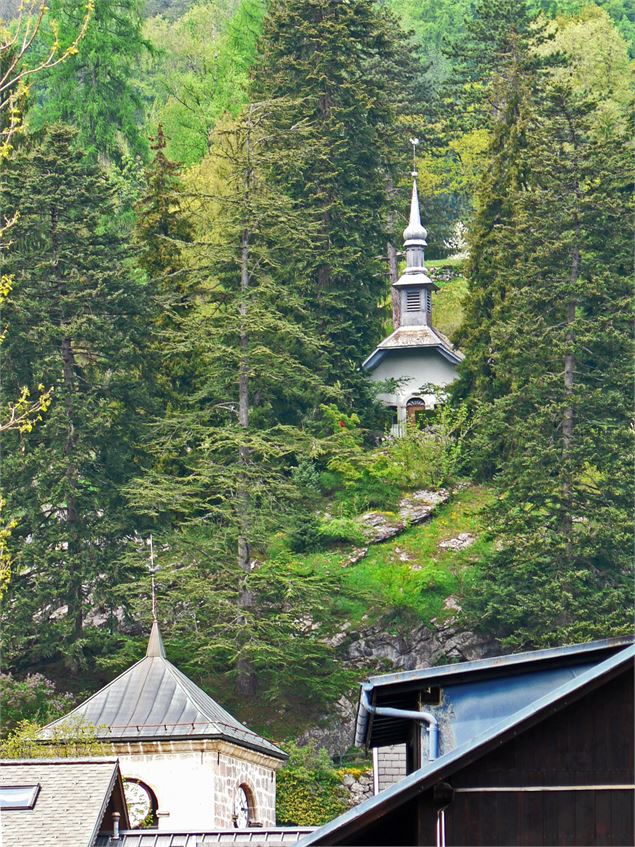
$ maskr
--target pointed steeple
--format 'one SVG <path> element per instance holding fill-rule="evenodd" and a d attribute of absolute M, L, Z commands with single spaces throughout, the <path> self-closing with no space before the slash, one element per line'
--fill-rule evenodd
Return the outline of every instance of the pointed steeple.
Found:
<path fill-rule="evenodd" d="M 421 222 L 416 175 L 413 180 L 410 210 L 409 223 L 403 234 L 404 241 L 405 248 L 414 243 L 423 247 L 427 246 L 426 237 L 427 239 L 427 231 Z"/>
<path fill-rule="evenodd" d="M 157 657 L 166 658 L 165 650 L 158 623 L 155 617 L 152 626 L 146 653 L 146 657 L 155 658 Z"/>

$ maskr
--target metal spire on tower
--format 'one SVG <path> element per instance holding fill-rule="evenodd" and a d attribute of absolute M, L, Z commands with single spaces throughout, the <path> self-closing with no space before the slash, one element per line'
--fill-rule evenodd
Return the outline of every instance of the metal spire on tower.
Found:
<path fill-rule="evenodd" d="M 409 222 L 403 234 L 407 268 L 418 268 L 423 266 L 423 249 L 427 244 L 427 231 L 421 223 L 417 184 L 416 149 L 419 142 L 419 138 L 411 138 L 410 142 L 413 149 L 413 169 L 412 173 L 413 181 Z"/>
<path fill-rule="evenodd" d="M 152 533 L 149 538 L 150 554 L 150 564 L 148 568 L 151 578 L 151 592 L 152 614 L 153 623 L 146 653 L 146 657 L 158 657 L 165 658 L 165 651 L 158 624 L 156 602 L 156 586 L 155 575 L 159 569 L 155 564 Z"/>

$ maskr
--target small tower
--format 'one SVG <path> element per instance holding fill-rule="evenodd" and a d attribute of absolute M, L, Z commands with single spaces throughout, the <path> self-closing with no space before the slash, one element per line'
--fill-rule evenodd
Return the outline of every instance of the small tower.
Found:
<path fill-rule="evenodd" d="M 142 820 L 160 831 L 238 829 L 275 826 L 276 772 L 287 758 L 283 751 L 242 724 L 168 661 L 157 621 L 154 616 L 145 656 L 67 715 L 51 723 L 41 731 L 40 740 L 44 743 L 52 737 L 63 737 L 64 723 L 94 726 L 107 754 L 118 758 L 134 826 Z"/>
<path fill-rule="evenodd" d="M 424 252 L 427 245 L 427 231 L 421 223 L 416 175 L 414 171 L 409 222 L 403 234 L 406 262 L 405 271 L 393 286 L 399 293 L 399 326 L 432 326 L 432 292 L 438 290 L 438 286 L 427 276 L 424 264 Z"/>
<path fill-rule="evenodd" d="M 394 389 L 378 395 L 379 399 L 393 411 L 392 435 L 404 434 L 407 421 L 415 422 L 418 416 L 436 406 L 443 394 L 442 389 L 457 378 L 457 366 L 464 357 L 442 333 L 432 325 L 432 294 L 439 288 L 428 276 L 424 265 L 427 231 L 421 222 L 417 183 L 416 167 L 412 173 L 413 178 L 409 222 L 403 234 L 406 265 L 404 271 L 393 286 L 398 296 L 394 332 L 380 343 L 373 353 L 364 361 L 363 366 L 373 382 L 393 382 Z M 417 139 L 412 139 L 413 149 L 416 149 Z"/>

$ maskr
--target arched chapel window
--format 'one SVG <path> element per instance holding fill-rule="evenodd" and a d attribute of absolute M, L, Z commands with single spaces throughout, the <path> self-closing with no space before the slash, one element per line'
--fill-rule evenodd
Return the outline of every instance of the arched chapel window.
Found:
<path fill-rule="evenodd" d="M 252 790 L 245 784 L 241 784 L 236 789 L 234 797 L 234 808 L 233 817 L 234 827 L 240 829 L 248 828 L 253 825 L 256 819 L 255 810 L 255 805 Z"/>
<path fill-rule="evenodd" d="M 151 788 L 139 779 L 125 778 L 123 782 L 125 798 L 131 825 L 134 829 L 156 828 L 158 804 L 156 796 Z"/>

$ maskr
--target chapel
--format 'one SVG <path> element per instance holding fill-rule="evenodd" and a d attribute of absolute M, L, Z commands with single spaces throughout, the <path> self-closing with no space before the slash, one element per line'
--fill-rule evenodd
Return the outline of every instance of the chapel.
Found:
<path fill-rule="evenodd" d="M 205 831 L 275 826 L 276 772 L 288 757 L 283 751 L 242 724 L 167 660 L 158 624 L 155 618 L 145 656 L 67 715 L 49 724 L 42 732 L 42 740 L 60 735 L 65 723 L 96 726 L 97 739 L 104 744 L 108 756 L 116 756 L 119 762 L 132 824 L 155 827 L 160 831 L 196 830 Z"/>
<path fill-rule="evenodd" d="M 378 395 L 380 401 L 393 411 L 392 435 L 403 435 L 408 421 L 415 422 L 419 416 L 432 409 L 443 399 L 443 389 L 457 378 L 457 367 L 464 357 L 432 323 L 432 295 L 439 287 L 428 277 L 424 262 L 424 251 L 427 244 L 427 231 L 421 222 L 417 185 L 417 175 L 414 171 L 409 222 L 403 234 L 406 263 L 405 271 L 393 285 L 395 293 L 394 330 L 362 364 L 373 382 L 386 382 L 386 389 Z"/>

